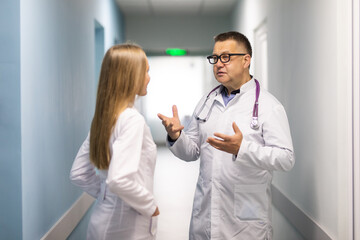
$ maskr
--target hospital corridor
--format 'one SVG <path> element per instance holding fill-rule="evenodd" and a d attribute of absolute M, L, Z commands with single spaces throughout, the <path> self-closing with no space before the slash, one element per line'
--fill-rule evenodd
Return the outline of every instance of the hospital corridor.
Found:
<path fill-rule="evenodd" d="M 94 229 L 109 227 L 101 222 L 98 206 L 115 198 L 115 204 L 107 209 L 112 220 L 119 214 L 128 231 L 146 231 L 145 240 L 258 240 L 360 240 L 360 0 L 74 0 L 68 1 L 0 0 L 0 240 L 84 240 L 96 235 Z M 133 94 L 119 115 L 108 129 L 109 137 L 90 138 L 91 128 L 107 121 L 97 115 L 105 79 L 124 79 L 131 75 L 133 81 L 118 91 Z M 95 150 L 94 140 L 107 144 L 107 155 L 126 162 L 122 165 L 107 163 L 105 168 L 94 167 L 103 165 L 86 156 L 100 156 Z M 115 53 L 125 51 L 125 46 L 133 51 L 116 65 Z M 120 107 L 105 104 L 108 116 L 114 116 Z M 132 191 L 139 198 L 131 202 L 126 194 Z M 115 86 L 106 92 L 116 100 Z M 118 239 L 117 235 L 108 230 L 107 239 Z M 240 76 L 249 78 L 234 89 Z M 120 171 L 126 176 L 121 181 L 115 178 Z M 126 130 L 130 137 L 115 135 Z M 79 168 L 89 175 L 81 179 Z M 113 150 L 111 146 L 121 146 L 122 152 Z M 81 185 L 80 180 L 88 182 L 89 186 Z M 144 81 L 137 71 L 145 73 Z M 140 122 L 144 130 L 134 126 Z M 124 112 L 131 117 L 120 118 Z"/>

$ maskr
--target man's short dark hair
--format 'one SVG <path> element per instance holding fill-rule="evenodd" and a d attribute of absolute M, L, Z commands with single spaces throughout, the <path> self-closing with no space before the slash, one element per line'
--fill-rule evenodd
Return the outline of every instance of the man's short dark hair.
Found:
<path fill-rule="evenodd" d="M 230 32 L 221 33 L 214 37 L 215 42 L 220 42 L 228 40 L 232 40 L 230 39 L 237 41 L 239 44 L 244 46 L 248 54 L 252 57 L 252 48 L 250 43 L 247 37 L 244 35 L 238 32 L 234 31 L 228 31 Z"/>

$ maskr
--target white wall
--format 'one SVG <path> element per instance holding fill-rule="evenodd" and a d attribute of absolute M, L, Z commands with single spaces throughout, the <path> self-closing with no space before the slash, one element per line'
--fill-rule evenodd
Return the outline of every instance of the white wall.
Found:
<path fill-rule="evenodd" d="M 253 30 L 266 18 L 268 28 L 269 84 L 269 89 L 283 104 L 286 108 L 292 133 L 296 159 L 296 165 L 290 173 L 275 173 L 274 185 L 297 206 L 312 219 L 331 237 L 335 239 L 350 239 L 351 227 L 351 88 L 351 28 L 351 1 L 329 0 L 240 0 L 233 16 L 233 24 L 237 30 L 244 33 L 253 43 Z"/>

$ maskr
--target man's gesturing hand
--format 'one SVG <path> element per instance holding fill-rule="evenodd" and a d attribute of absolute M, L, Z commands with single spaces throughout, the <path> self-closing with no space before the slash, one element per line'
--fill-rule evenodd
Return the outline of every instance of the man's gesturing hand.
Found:
<path fill-rule="evenodd" d="M 237 155 L 241 145 L 243 137 L 242 133 L 238 127 L 234 121 L 232 125 L 235 134 L 231 136 L 219 133 L 213 133 L 216 138 L 212 137 L 208 137 L 207 141 L 210 145 L 219 150 L 227 152 L 232 154 Z"/>
<path fill-rule="evenodd" d="M 173 117 L 171 118 L 165 116 L 159 113 L 158 112 L 158 117 L 162 120 L 162 124 L 163 124 L 169 136 L 172 140 L 177 140 L 177 139 L 180 135 L 181 130 L 185 128 L 184 127 L 181 123 L 179 119 L 178 112 L 176 105 L 173 105 L 172 109 L 173 115 Z"/>

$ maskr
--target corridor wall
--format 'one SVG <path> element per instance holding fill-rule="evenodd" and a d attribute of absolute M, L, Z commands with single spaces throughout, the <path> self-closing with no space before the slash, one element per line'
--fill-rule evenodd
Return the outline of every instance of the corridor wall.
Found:
<path fill-rule="evenodd" d="M 22 231 L 22 224 L 21 219 L 22 213 L 21 198 L 22 194 L 21 179 L 21 127 L 20 88 L 20 0 L 4 0 L 0 2 L 0 100 L 0 190 L 2 193 L 0 199 L 0 239 L 21 239 Z"/>
<path fill-rule="evenodd" d="M 274 186 L 307 218 L 312 222 L 312 226 L 300 221 L 299 226 L 294 226 L 306 239 L 352 239 L 351 184 L 352 143 L 351 100 L 352 67 L 351 52 L 351 1 L 329 0 L 312 1 L 308 0 L 240 0 L 233 15 L 234 28 L 244 33 L 254 42 L 254 31 L 261 23 L 265 23 L 268 30 L 268 49 L 269 91 L 275 95 L 286 108 L 291 129 L 296 158 L 296 163 L 291 172 L 286 173 L 276 172 L 274 178 Z M 318 237 L 315 229 L 319 229 L 326 238 Z M 287 219 L 291 222 L 295 219 Z"/>
<path fill-rule="evenodd" d="M 4 57 L 0 57 L 1 97 L 1 105 L 6 107 L 1 107 L 0 121 L 1 133 L 2 152 L 1 163 L 5 163 L 1 169 L 0 181 L 2 192 L 10 190 L 1 201 L 0 239 L 40 239 L 47 232 L 81 195 L 82 191 L 72 185 L 69 180 L 69 172 L 74 158 L 89 129 L 94 108 L 98 76 L 95 76 L 95 20 L 104 27 L 104 51 L 112 45 L 124 41 L 122 14 L 113 0 L 35 1 L 6 1 L 1 3 L 1 10 L 2 25 L 10 19 L 13 25 L 8 28 L 0 28 L 2 39 L 7 40 L 7 45 L 2 42 L 1 47 L 6 49 Z M 6 220 L 15 218 L 13 222 Z"/>

